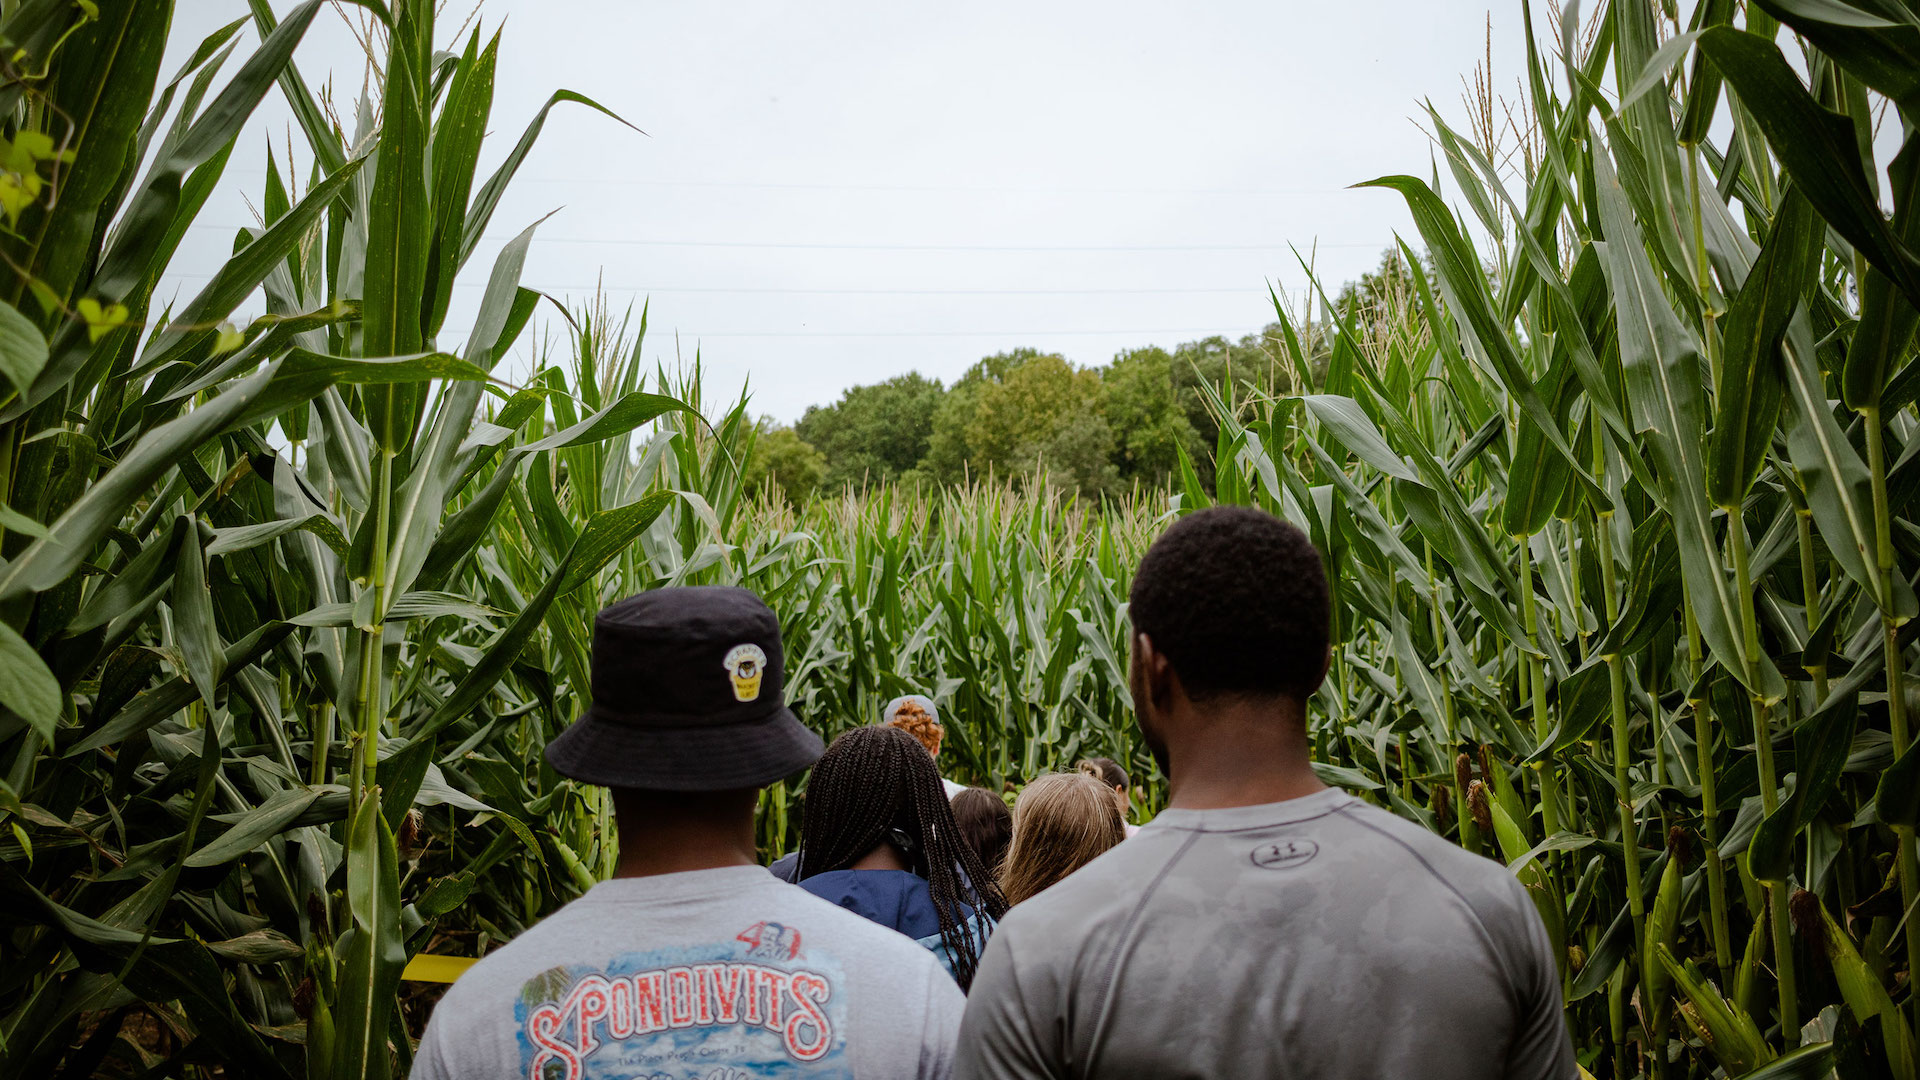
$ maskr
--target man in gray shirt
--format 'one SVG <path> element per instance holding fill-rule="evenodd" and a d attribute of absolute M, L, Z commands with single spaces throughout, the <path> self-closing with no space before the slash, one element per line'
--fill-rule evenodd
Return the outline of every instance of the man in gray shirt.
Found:
<path fill-rule="evenodd" d="M 779 624 L 758 597 L 740 588 L 661 588 L 601 611 L 593 630 L 593 705 L 546 749 L 547 760 L 566 777 L 613 788 L 620 844 L 617 874 L 469 969 L 438 1003 L 419 1047 L 411 1076 L 423 1080 L 745 1080 L 764 1076 L 836 1078 L 948 1077 L 964 997 L 933 954 L 910 939 L 773 877 L 756 863 L 754 817 L 759 787 L 809 766 L 822 752 L 821 741 L 783 706 Z"/>
<path fill-rule="evenodd" d="M 957 1080 L 1087 1077 L 1542 1078 L 1569 1080 L 1578 1074 L 1563 1016 L 1556 962 L 1543 927 L 1522 886 L 1500 866 L 1319 782 L 1310 764 L 1304 705 L 1326 673 L 1329 600 L 1320 559 L 1301 531 L 1257 510 L 1224 508 L 1188 514 L 1155 542 L 1140 565 L 1131 595 L 1133 699 L 1143 736 L 1169 776 L 1169 807 L 1137 835 L 1009 914 L 992 937 L 969 997 L 955 1069 Z"/>

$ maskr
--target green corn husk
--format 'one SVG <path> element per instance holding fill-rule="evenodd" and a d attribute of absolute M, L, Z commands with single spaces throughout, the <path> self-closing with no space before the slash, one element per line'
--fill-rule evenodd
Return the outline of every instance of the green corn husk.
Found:
<path fill-rule="evenodd" d="M 1912 1036 L 1885 986 L 1857 950 L 1848 936 L 1817 897 L 1803 890 L 1795 894 L 1795 901 L 1810 909 L 1817 909 L 1818 920 L 1804 920 L 1803 924 L 1821 927 L 1818 944 L 1824 951 L 1848 1009 L 1862 1023 L 1878 1017 L 1890 1067 L 1897 1080 L 1912 1080 L 1915 1074 L 1915 1049 Z"/>
<path fill-rule="evenodd" d="M 1776 1056 L 1751 1017 L 1738 1005 L 1723 998 L 1691 960 L 1683 964 L 1675 959 L 1669 946 L 1661 943 L 1652 949 L 1653 958 L 1674 987 L 1687 999 L 1678 1011 L 1729 1076 L 1741 1076 L 1772 1061 Z"/>

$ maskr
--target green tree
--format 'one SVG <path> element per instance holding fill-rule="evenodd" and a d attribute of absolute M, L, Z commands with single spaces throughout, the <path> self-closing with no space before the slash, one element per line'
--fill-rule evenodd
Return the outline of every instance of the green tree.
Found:
<path fill-rule="evenodd" d="M 1013 368 L 1042 355 L 1032 348 L 1021 348 L 983 358 L 968 369 L 940 399 L 933 412 L 927 451 L 919 469 L 937 482 L 950 484 L 959 482 L 972 472 L 984 472 L 988 462 L 974 460 L 968 438 L 984 387 L 999 384 Z"/>
<path fill-rule="evenodd" d="M 1076 410 L 1060 416 L 1048 431 L 1020 444 L 1015 451 L 1013 464 L 1020 472 L 1034 477 L 1044 473 L 1049 483 L 1072 486 L 1082 496 L 1091 497 L 1118 493 L 1122 484 L 1119 471 L 1113 460 L 1116 437 L 1104 416 L 1090 410 Z"/>
<path fill-rule="evenodd" d="M 1178 345 L 1171 356 L 1170 377 L 1179 408 L 1195 435 L 1188 448 L 1203 484 L 1212 487 L 1212 451 L 1217 446 L 1220 424 L 1208 401 L 1202 385 L 1213 387 L 1225 401 L 1242 402 L 1255 395 L 1286 391 L 1291 388 L 1278 354 L 1268 346 L 1269 332 L 1245 336 L 1236 344 L 1220 334 Z M 1270 327 L 1271 339 L 1278 340 L 1278 326 Z M 1203 449 L 1202 453 L 1192 453 L 1195 443 Z"/>
<path fill-rule="evenodd" d="M 1008 370 L 1001 380 L 983 385 L 965 434 L 970 458 L 976 465 L 989 464 L 1002 470 L 1020 463 L 1021 450 L 1045 444 L 1065 422 L 1081 412 L 1103 414 L 1104 390 L 1098 370 L 1076 368 L 1059 354 L 1040 354 L 1027 359 Z"/>
<path fill-rule="evenodd" d="M 805 503 L 820 486 L 828 472 L 828 459 L 791 427 L 773 426 L 763 430 L 754 443 L 745 468 L 745 480 L 749 489 L 756 490 L 770 486 L 792 506 L 797 508 Z"/>
<path fill-rule="evenodd" d="M 1194 460 L 1204 458 L 1206 449 L 1182 405 L 1174 376 L 1174 358 L 1166 349 L 1153 346 L 1122 351 L 1102 373 L 1106 394 L 1106 418 L 1116 436 L 1114 459 L 1119 480 L 1162 484 L 1177 467 L 1177 449 L 1184 445 Z"/>
<path fill-rule="evenodd" d="M 1112 458 L 1116 441 L 1105 416 L 1106 393 L 1099 369 L 1077 368 L 1060 355 L 1023 348 L 983 358 L 958 380 L 936 408 L 923 472 L 941 483 L 955 483 L 970 475 L 1030 473 L 1043 464 L 1055 480 L 1069 480 L 1082 494 L 1093 495 L 1115 490 L 1120 480 Z"/>
<path fill-rule="evenodd" d="M 829 405 L 810 407 L 794 428 L 798 437 L 816 448 L 824 456 L 826 467 L 823 483 L 836 488 L 849 483 L 862 486 L 869 482 L 888 482 L 918 465 L 927 455 L 935 411 L 945 394 L 940 383 L 913 372 L 876 384 L 852 387 L 843 393 L 840 400 Z"/>
<path fill-rule="evenodd" d="M 939 401 L 933 414 L 927 453 L 919 469 L 939 484 L 959 483 L 968 473 L 970 466 L 966 437 L 966 429 L 975 411 L 981 383 L 964 381 L 956 384 Z"/>

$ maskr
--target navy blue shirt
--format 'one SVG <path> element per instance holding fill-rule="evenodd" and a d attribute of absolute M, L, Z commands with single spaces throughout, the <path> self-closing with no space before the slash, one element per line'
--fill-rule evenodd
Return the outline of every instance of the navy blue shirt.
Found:
<path fill-rule="evenodd" d="M 769 871 L 780 880 L 792 884 L 798 871 L 799 852 L 797 850 L 779 858 L 768 867 Z"/>
<path fill-rule="evenodd" d="M 940 923 L 927 880 L 909 871 L 873 869 L 833 871 L 812 875 L 796 883 L 799 887 L 850 911 L 916 939 L 939 934 Z M 962 904 L 962 920 L 972 918 L 972 909 Z"/>

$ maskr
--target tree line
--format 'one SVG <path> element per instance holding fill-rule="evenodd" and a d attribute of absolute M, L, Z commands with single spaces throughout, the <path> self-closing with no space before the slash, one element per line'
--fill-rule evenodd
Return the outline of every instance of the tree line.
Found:
<path fill-rule="evenodd" d="M 1164 486 L 1179 468 L 1182 454 L 1209 489 L 1220 423 L 1207 390 L 1231 390 L 1231 401 L 1318 384 L 1335 333 L 1353 331 L 1365 342 L 1372 327 L 1411 289 L 1411 277 L 1397 251 L 1388 251 L 1377 267 L 1319 305 L 1319 315 L 1277 320 L 1235 341 L 1221 334 L 1167 348 L 1155 345 L 1126 349 L 1102 366 L 1079 366 L 1057 353 L 1023 346 L 980 359 L 949 386 L 916 371 L 845 390 L 835 403 L 811 407 L 791 426 L 764 419 L 746 470 L 750 486 L 769 486 L 795 506 L 818 494 L 878 484 L 954 484 L 989 476 L 1015 476 L 1066 488 L 1091 499 L 1116 494 L 1135 486 Z"/>

